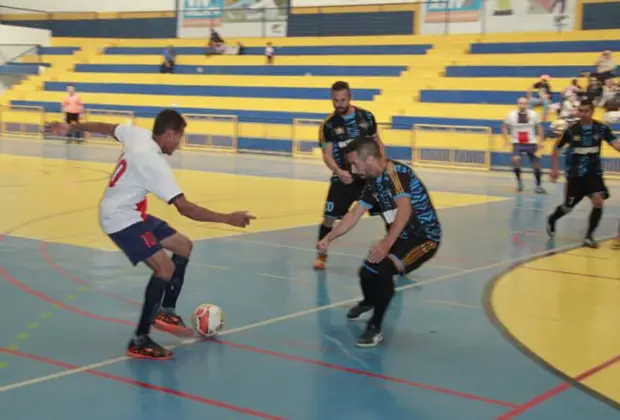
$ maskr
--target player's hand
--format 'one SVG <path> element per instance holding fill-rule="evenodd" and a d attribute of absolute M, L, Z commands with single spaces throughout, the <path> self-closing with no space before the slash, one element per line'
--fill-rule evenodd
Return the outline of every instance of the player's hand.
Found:
<path fill-rule="evenodd" d="M 552 168 L 549 175 L 552 182 L 555 184 L 559 176 L 559 170 L 554 168 Z"/>
<path fill-rule="evenodd" d="M 44 133 L 47 134 L 52 134 L 60 136 L 65 136 L 69 133 L 70 129 L 70 125 L 65 123 L 57 122 L 52 122 L 50 123 L 46 123 L 44 129 Z"/>
<path fill-rule="evenodd" d="M 390 248 L 389 244 L 385 240 L 381 240 L 372 246 L 370 249 L 368 257 L 368 261 L 372 263 L 379 263 L 386 258 L 389 252 Z"/>
<path fill-rule="evenodd" d="M 326 253 L 328 249 L 330 242 L 328 238 L 326 237 L 325 237 L 317 243 L 316 248 L 320 253 Z"/>
<path fill-rule="evenodd" d="M 255 220 L 257 218 L 253 215 L 252 215 L 246 211 L 240 211 L 234 212 L 229 214 L 227 218 L 227 223 L 230 225 L 244 228 L 250 224 L 251 220 Z"/>
<path fill-rule="evenodd" d="M 347 184 L 351 184 L 353 181 L 353 177 L 350 172 L 346 171 L 347 170 L 343 170 L 338 173 L 338 176 L 343 183 L 349 185 Z"/>

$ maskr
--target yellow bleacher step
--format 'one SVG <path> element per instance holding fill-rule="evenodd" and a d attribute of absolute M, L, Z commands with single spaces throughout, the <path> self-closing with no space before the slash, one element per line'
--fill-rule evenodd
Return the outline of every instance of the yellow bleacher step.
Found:
<path fill-rule="evenodd" d="M 476 78 L 473 86 L 471 78 L 452 78 L 444 77 L 426 80 L 422 89 L 441 90 L 465 90 L 488 91 L 513 91 L 525 93 L 533 84 L 537 82 L 537 78 Z M 566 78 L 552 79 L 549 81 L 554 91 L 558 92 L 563 90 L 571 84 L 572 79 Z M 586 83 L 581 83 L 584 88 Z"/>
<path fill-rule="evenodd" d="M 249 86 L 321 88 L 328 89 L 338 77 L 332 76 L 259 76 L 235 75 L 191 75 L 151 74 L 147 77 L 143 74 L 99 73 L 62 72 L 53 75 L 50 80 L 71 83 L 113 83 L 134 84 L 167 85 L 222 86 Z M 381 77 L 351 76 L 346 78 L 352 88 L 380 89 L 390 87 L 398 87 L 403 84 L 398 77 Z"/>
<path fill-rule="evenodd" d="M 535 54 L 470 54 L 457 57 L 449 62 L 449 65 L 470 66 L 549 66 L 572 65 L 582 65 L 586 68 L 593 66 L 601 53 L 555 53 L 551 54 L 547 53 L 539 54 Z"/>
<path fill-rule="evenodd" d="M 274 66 L 283 65 L 307 65 L 324 66 L 328 65 L 345 66 L 411 66 L 420 61 L 421 56 L 409 55 L 385 55 L 379 56 L 373 55 L 337 56 L 280 56 L 276 54 Z M 261 56 L 214 56 L 208 57 L 197 55 L 178 55 L 176 62 L 179 65 L 211 66 L 226 65 L 265 65 L 265 58 Z M 99 64 L 143 64 L 159 66 L 163 60 L 160 55 L 100 55 L 87 59 L 78 60 L 80 63 Z"/>

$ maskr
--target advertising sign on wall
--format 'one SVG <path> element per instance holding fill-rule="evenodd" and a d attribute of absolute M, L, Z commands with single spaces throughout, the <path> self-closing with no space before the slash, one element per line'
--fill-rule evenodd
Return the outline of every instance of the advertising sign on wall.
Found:
<path fill-rule="evenodd" d="M 288 0 L 183 0 L 178 15 L 178 37 L 183 38 L 209 38 L 211 28 L 215 29 L 223 37 L 286 37 L 286 27 L 288 12 Z"/>
<path fill-rule="evenodd" d="M 447 32 L 451 34 L 466 33 L 486 33 L 537 31 L 569 31 L 575 29 L 575 14 L 577 0 L 432 0 L 424 5 L 421 32 L 427 34 L 437 34 Z"/>

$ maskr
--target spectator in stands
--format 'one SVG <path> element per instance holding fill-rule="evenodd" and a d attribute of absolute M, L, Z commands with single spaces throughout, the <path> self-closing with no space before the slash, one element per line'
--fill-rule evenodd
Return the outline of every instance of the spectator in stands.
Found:
<path fill-rule="evenodd" d="M 207 55 L 208 56 L 212 55 L 213 53 L 218 54 L 222 54 L 225 49 L 224 41 L 220 34 L 212 28 L 210 30 L 210 35 L 208 44 Z"/>
<path fill-rule="evenodd" d="M 599 103 L 602 96 L 602 88 L 599 81 L 596 77 L 592 75 L 589 80 L 589 84 L 586 90 L 585 95 L 585 99 L 590 102 L 591 102 L 595 105 Z"/>
<path fill-rule="evenodd" d="M 243 55 L 245 51 L 245 47 L 243 45 L 239 40 L 237 43 L 237 55 Z"/>
<path fill-rule="evenodd" d="M 584 92 L 583 88 L 579 85 L 579 83 L 578 79 L 572 79 L 571 84 L 566 88 L 565 89 L 562 95 L 564 100 L 565 99 L 570 98 L 574 95 L 578 97 L 584 93 Z"/>
<path fill-rule="evenodd" d="M 616 84 L 614 84 L 614 80 L 610 78 L 606 79 L 602 88 L 602 93 L 600 101 L 598 106 L 605 107 L 606 102 L 614 101 L 618 94 L 618 88 Z"/>
<path fill-rule="evenodd" d="M 266 63 L 269 65 L 273 64 L 274 54 L 275 51 L 273 46 L 271 42 L 267 42 L 265 49 L 265 51 Z"/>
<path fill-rule="evenodd" d="M 63 100 L 61 106 L 65 116 L 65 120 L 67 124 L 74 124 L 79 122 L 80 115 L 83 111 L 83 104 L 80 97 L 76 92 L 74 85 L 68 83 L 67 88 L 67 96 Z M 67 134 L 67 143 L 71 143 L 72 139 L 73 139 L 77 142 L 81 141 L 82 137 L 81 133 L 76 132 Z"/>
<path fill-rule="evenodd" d="M 176 53 L 172 46 L 168 46 L 163 52 L 163 56 L 164 60 L 160 68 L 160 73 L 174 73 L 175 65 Z"/>
<path fill-rule="evenodd" d="M 620 100 L 614 100 L 606 103 L 605 106 L 605 113 L 602 120 L 606 124 L 620 124 Z"/>
<path fill-rule="evenodd" d="M 615 77 L 615 73 L 617 66 L 612 56 L 611 51 L 605 50 L 601 55 L 597 61 L 596 64 L 597 69 L 595 74 L 590 75 L 596 77 L 602 84 L 608 79 L 612 79 Z"/>
<path fill-rule="evenodd" d="M 546 121 L 548 117 L 549 110 L 551 106 L 552 102 L 552 93 L 550 83 L 549 84 L 550 76 L 548 75 L 542 75 L 538 81 L 534 84 L 527 93 L 527 97 L 529 101 L 531 107 L 538 106 L 542 105 L 543 108 L 542 121 Z M 536 91 L 537 96 L 533 96 L 533 91 Z"/>

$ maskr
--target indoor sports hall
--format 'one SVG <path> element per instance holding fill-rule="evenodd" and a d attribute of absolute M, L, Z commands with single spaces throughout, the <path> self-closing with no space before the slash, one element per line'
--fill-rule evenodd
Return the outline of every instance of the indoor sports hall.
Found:
<path fill-rule="evenodd" d="M 110 36 L 108 31 L 139 27 L 147 34 L 171 19 L 169 12 L 125 15 L 105 13 L 46 14 L 34 10 L 2 11 L 3 26 L 50 27 L 53 37 L 0 69 L 21 79 L 0 94 L 0 402 L 2 420 L 89 418 L 93 420 L 118 419 L 413 419 L 617 419 L 620 407 L 620 251 L 610 248 L 620 226 L 620 156 L 607 145 L 602 152 L 610 196 L 597 232 L 598 250 L 581 247 L 591 205 L 586 200 L 559 222 L 555 240 L 547 239 L 545 218 L 563 200 L 564 180 L 553 185 L 545 174 L 543 184 L 548 194 L 534 194 L 532 173 L 523 173 L 525 190 L 518 194 L 510 165 L 511 154 L 500 133 L 501 123 L 520 95 L 544 73 L 559 87 L 589 68 L 603 50 L 620 51 L 620 29 L 585 30 L 589 1 L 580 1 L 574 30 L 514 34 L 430 34 L 343 36 L 313 35 L 311 22 L 326 22 L 321 30 L 374 18 L 376 26 L 423 25 L 423 4 L 331 11 L 295 7 L 288 12 L 289 36 L 277 39 L 275 65 L 263 65 L 264 38 L 239 38 L 247 49 L 244 56 L 204 56 L 205 39 Z M 42 136 L 43 122 L 64 119 L 61 103 L 70 84 L 85 102 L 83 120 L 135 124 L 149 129 L 158 110 L 169 106 L 182 112 L 189 123 L 182 149 L 169 158 L 180 186 L 197 203 L 221 212 L 248 210 L 258 217 L 246 230 L 192 222 L 152 196 L 148 209 L 194 240 L 194 249 L 178 308 L 184 318 L 203 302 L 219 305 L 225 313 L 225 329 L 215 340 L 182 339 L 154 330 L 156 341 L 175 349 L 174 361 L 129 360 L 124 351 L 139 315 L 149 271 L 143 264 L 134 268 L 100 230 L 97 205 L 122 148 L 113 139 L 85 136 L 73 139 Z M 385 319 L 385 342 L 373 349 L 357 349 L 355 341 L 364 328 L 364 321 L 346 321 L 345 312 L 360 299 L 357 272 L 371 245 L 385 234 L 382 221 L 368 216 L 332 246 L 325 272 L 312 269 L 329 176 L 317 144 L 317 129 L 332 109 L 328 87 L 340 78 L 351 83 L 354 103 L 375 113 L 389 157 L 411 164 L 429 190 L 444 232 L 438 255 L 416 272 L 397 279 L 397 293 Z M 175 74 L 159 74 L 160 50 L 173 44 L 179 54 Z M 545 141 L 542 164 L 548 170 L 553 139 Z M 63 24 L 70 21 L 83 32 L 68 34 Z"/>

